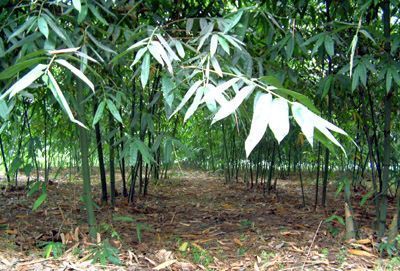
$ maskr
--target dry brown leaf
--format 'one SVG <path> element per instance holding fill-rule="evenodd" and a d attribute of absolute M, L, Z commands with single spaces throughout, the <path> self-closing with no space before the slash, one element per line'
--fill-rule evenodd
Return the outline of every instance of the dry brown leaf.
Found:
<path fill-rule="evenodd" d="M 366 244 L 370 244 L 371 242 L 371 240 L 369 239 L 359 239 L 361 240 L 357 240 L 356 243 L 359 244 L 365 245 Z"/>
<path fill-rule="evenodd" d="M 234 243 L 242 247 L 243 245 L 243 244 L 239 239 L 235 238 L 233 240 Z"/>
<path fill-rule="evenodd" d="M 153 268 L 153 270 L 160 270 L 169 266 L 177 262 L 177 260 L 173 259 L 175 260 L 169 260 Z"/>
<path fill-rule="evenodd" d="M 4 231 L 6 232 L 5 233 L 9 234 L 10 235 L 15 235 L 19 232 L 17 230 L 13 229 L 8 229 Z"/>
<path fill-rule="evenodd" d="M 376 256 L 366 251 L 357 249 L 348 249 L 348 252 L 353 255 L 358 256 L 372 257 L 376 257 Z"/>

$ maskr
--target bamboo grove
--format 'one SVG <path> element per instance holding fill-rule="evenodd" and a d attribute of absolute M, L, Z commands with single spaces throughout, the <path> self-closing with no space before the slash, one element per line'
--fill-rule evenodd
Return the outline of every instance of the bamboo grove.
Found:
<path fill-rule="evenodd" d="M 279 183 L 279 179 L 299 175 L 303 192 L 303 175 L 310 176 L 315 184 L 315 202 L 306 202 L 303 195 L 303 204 L 326 207 L 330 203 L 326 192 L 330 184 L 345 188 L 343 207 L 351 213 L 351 191 L 361 187 L 366 190 L 363 200 L 374 202 L 376 214 L 374 227 L 378 236 L 396 237 L 400 223 L 398 219 L 400 211 L 398 133 L 398 102 L 400 42 L 399 0 L 341 1 L 224 1 L 177 0 L 173 1 L 104 1 L 98 0 L 46 1 L 12 1 L 0 1 L 0 118 L 0 140 L 2 169 L 8 186 L 19 186 L 21 174 L 27 178 L 26 187 L 29 195 L 39 191 L 34 208 L 38 209 L 47 196 L 46 187 L 63 170 L 80 171 L 89 223 L 94 237 L 96 222 L 93 199 L 113 205 L 123 199 L 134 205 L 136 196 L 146 196 L 150 185 L 167 178 L 169 170 L 177 166 L 198 167 L 223 174 L 226 182 L 243 181 L 251 190 L 261 186 L 261 193 L 269 194 Z M 91 195 L 91 173 L 99 169 L 102 195 Z M 396 213 L 388 212 L 388 197 L 395 198 Z M 357 235 L 357 229 L 351 226 L 350 237 Z M 353 223 L 348 216 L 345 223 Z"/>

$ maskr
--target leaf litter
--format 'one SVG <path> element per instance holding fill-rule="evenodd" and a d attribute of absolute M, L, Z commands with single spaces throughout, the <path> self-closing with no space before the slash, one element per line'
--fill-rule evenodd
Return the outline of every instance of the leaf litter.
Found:
<path fill-rule="evenodd" d="M 2 190 L 0 194 L 1 205 L 0 228 L 0 270 L 97 270 L 101 268 L 108 270 L 373 270 L 378 267 L 385 268 L 386 260 L 379 259 L 370 227 L 361 227 L 362 239 L 344 243 L 344 227 L 339 224 L 323 222 L 332 214 L 344 216 L 340 199 L 334 197 L 334 187 L 330 189 L 329 208 L 313 208 L 313 184 L 306 184 L 307 207 L 301 207 L 301 195 L 295 178 L 278 180 L 278 189 L 263 197 L 262 188 L 249 189 L 242 182 L 225 184 L 221 176 L 188 170 L 152 185 L 148 197 L 137 197 L 134 204 L 128 205 L 126 198 L 119 196 L 114 209 L 107 205 L 102 206 L 98 199 L 96 213 L 99 228 L 98 241 L 108 238 L 112 246 L 118 249 L 122 265 L 92 263 L 89 249 L 93 244 L 89 242 L 85 210 L 80 200 L 81 190 L 80 182 L 69 182 L 68 178 L 58 180 L 48 187 L 48 200 L 36 211 L 31 211 L 35 197 L 28 197 L 23 189 Z M 57 257 L 44 258 L 41 246 L 50 242 L 63 243 L 63 254 Z M 370 225 L 374 214 L 365 207 L 355 212 L 361 225 Z M 93 175 L 93 195 L 100 195 L 99 176 Z M 115 216 L 132 218 L 125 221 L 116 221 Z M 332 235 L 332 228 L 338 228 L 336 234 Z"/>

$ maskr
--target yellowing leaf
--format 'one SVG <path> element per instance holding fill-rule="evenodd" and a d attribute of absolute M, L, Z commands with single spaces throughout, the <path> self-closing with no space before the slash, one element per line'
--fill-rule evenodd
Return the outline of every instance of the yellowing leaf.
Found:
<path fill-rule="evenodd" d="M 348 252 L 353 255 L 357 256 L 368 257 L 376 257 L 376 256 L 370 253 L 363 250 L 355 249 L 348 249 Z"/>
<path fill-rule="evenodd" d="M 178 250 L 182 252 L 185 252 L 187 250 L 188 246 L 188 242 L 185 242 L 181 244 Z"/>

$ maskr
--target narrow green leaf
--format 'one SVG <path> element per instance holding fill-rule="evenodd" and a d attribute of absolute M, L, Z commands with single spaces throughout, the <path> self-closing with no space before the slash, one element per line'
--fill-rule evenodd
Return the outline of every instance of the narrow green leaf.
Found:
<path fill-rule="evenodd" d="M 113 102 L 109 99 L 107 99 L 106 102 L 107 103 L 107 107 L 113 116 L 118 122 L 123 123 L 121 116 L 118 110 Z"/>
<path fill-rule="evenodd" d="M 387 69 L 386 76 L 386 89 L 387 93 L 389 93 L 391 89 L 392 85 L 392 79 L 393 79 L 390 69 Z"/>
<path fill-rule="evenodd" d="M 185 56 L 185 52 L 183 47 L 181 43 L 182 42 L 176 41 L 175 42 L 175 46 L 179 56 L 182 58 L 186 57 Z"/>
<path fill-rule="evenodd" d="M 227 42 L 222 36 L 218 36 L 218 41 L 224 51 L 229 55 L 230 55 L 230 48 Z"/>
<path fill-rule="evenodd" d="M 51 91 L 52 91 L 53 95 L 67 114 L 71 122 L 75 123 L 79 125 L 84 128 L 86 128 L 84 124 L 75 119 L 67 101 L 64 96 L 57 82 L 49 70 L 47 73 L 47 80 L 45 77 L 44 79 Z"/>
<path fill-rule="evenodd" d="M 75 9 L 80 13 L 81 11 L 81 1 L 79 0 L 72 0 L 72 3 Z"/>
<path fill-rule="evenodd" d="M 32 211 L 36 211 L 43 203 L 46 199 L 47 197 L 47 193 L 45 192 L 41 194 L 36 200 L 33 205 L 32 210 Z"/>
<path fill-rule="evenodd" d="M 87 4 L 83 4 L 81 7 L 81 9 L 78 15 L 77 22 L 78 20 L 78 24 L 80 24 L 86 19 L 88 12 L 88 6 Z"/>
<path fill-rule="evenodd" d="M 351 45 L 350 62 L 350 78 L 353 73 L 354 54 L 355 54 L 357 46 L 358 41 L 358 37 L 356 34 L 353 38 L 352 42 L 351 40 Z"/>
<path fill-rule="evenodd" d="M 291 33 L 289 34 L 290 36 L 286 46 L 286 53 L 287 59 L 290 59 L 293 55 L 294 48 L 295 42 L 295 40 L 292 34 Z"/>
<path fill-rule="evenodd" d="M 10 99 L 11 98 L 19 92 L 23 90 L 28 87 L 44 73 L 44 71 L 47 67 L 47 65 L 39 64 L 20 79 L 1 95 L 0 100 L 9 95 L 10 95 Z"/>
<path fill-rule="evenodd" d="M 334 42 L 331 36 L 327 35 L 325 37 L 324 43 L 325 49 L 329 56 L 334 56 Z"/>
<path fill-rule="evenodd" d="M 55 62 L 67 68 L 89 86 L 94 93 L 94 86 L 92 82 L 78 69 L 65 60 L 63 59 L 56 59 Z"/>
<path fill-rule="evenodd" d="M 201 102 L 204 92 L 204 87 L 199 87 L 197 91 L 195 96 L 193 100 L 193 102 L 188 109 L 186 113 L 184 118 L 184 122 L 186 122 L 194 113 L 197 109 Z"/>
<path fill-rule="evenodd" d="M 147 164 L 150 164 L 151 162 L 155 162 L 155 161 L 152 155 L 151 156 L 151 151 L 148 146 L 139 139 L 135 139 L 134 142 L 135 145 L 139 151 L 141 153 L 144 160 Z"/>
<path fill-rule="evenodd" d="M 243 14 L 243 10 L 241 10 L 237 12 L 237 13 L 233 15 L 233 17 L 228 20 L 228 24 L 226 26 L 224 30 L 224 34 L 225 33 L 229 32 L 232 28 L 236 26 L 240 20 Z"/>
<path fill-rule="evenodd" d="M 0 116 L 3 120 L 7 120 L 8 115 L 9 113 L 9 109 L 6 102 L 2 99 L 0 99 Z"/>
<path fill-rule="evenodd" d="M 94 127 L 99 121 L 102 118 L 104 110 L 106 103 L 103 101 L 102 101 L 97 108 L 93 121 L 92 126 Z"/>
<path fill-rule="evenodd" d="M 38 20 L 38 26 L 39 30 L 46 38 L 47 39 L 48 39 L 49 33 L 49 29 L 46 21 L 43 17 L 39 17 Z"/>
<path fill-rule="evenodd" d="M 292 113 L 295 120 L 301 128 L 302 132 L 312 147 L 313 145 L 313 136 L 314 130 L 313 113 L 306 108 L 306 107 L 301 104 L 294 102 L 292 105 Z"/>
<path fill-rule="evenodd" d="M 314 105 L 312 101 L 306 96 L 297 92 L 284 88 L 278 88 L 274 90 L 274 92 L 282 96 L 283 94 L 283 96 L 287 95 L 292 97 L 307 107 L 312 111 L 315 113 L 318 113 L 319 111 Z"/>
<path fill-rule="evenodd" d="M 67 40 L 66 36 L 65 35 L 62 30 L 58 27 L 57 23 L 56 23 L 46 14 L 42 14 L 43 17 L 46 21 L 48 25 L 52 31 L 63 40 Z"/>
<path fill-rule="evenodd" d="M 150 72 L 150 54 L 148 53 L 146 53 L 143 59 L 143 61 L 141 67 L 141 75 L 140 77 L 142 86 L 144 89 L 148 81 Z"/>
<path fill-rule="evenodd" d="M 194 21 L 194 19 L 190 18 L 188 20 L 187 18 L 186 27 L 186 33 L 189 34 L 192 29 Z"/>
<path fill-rule="evenodd" d="M 139 62 L 142 57 L 148 50 L 148 48 L 146 47 L 139 49 L 137 52 L 134 60 L 130 67 L 131 68 L 137 63 Z"/>
<path fill-rule="evenodd" d="M 30 59 L 20 62 L 19 62 L 10 67 L 9 67 L 0 73 L 0 80 L 8 79 L 13 77 L 14 76 L 18 73 L 33 65 L 41 62 L 48 59 L 47 57 L 40 57 L 36 58 Z"/>
<path fill-rule="evenodd" d="M 218 35 L 214 34 L 213 34 L 211 38 L 210 45 L 210 53 L 211 57 L 213 57 L 217 50 L 218 44 Z"/>
<path fill-rule="evenodd" d="M 36 16 L 31 16 L 33 17 L 30 17 L 16 30 L 8 37 L 8 42 L 10 42 L 10 40 L 19 35 L 27 29 L 32 26 L 32 25 L 36 19 Z"/>
<path fill-rule="evenodd" d="M 179 111 L 187 102 L 197 90 L 203 82 L 202 80 L 198 80 L 200 81 L 196 81 L 189 89 L 184 96 L 181 102 L 175 110 L 169 117 L 169 119 Z"/>
<path fill-rule="evenodd" d="M 5 53 L 4 42 L 3 44 L 3 40 L 0 36 L 0 58 L 4 57 Z"/>
<path fill-rule="evenodd" d="M 101 15 L 98 10 L 94 5 L 90 4 L 88 5 L 90 6 L 88 6 L 93 15 L 103 24 L 106 25 L 108 25 L 108 23 Z"/>
<path fill-rule="evenodd" d="M 223 77 L 223 73 L 218 61 L 214 55 L 212 58 L 211 56 L 211 63 L 213 67 L 215 72 L 216 72 L 219 77 Z"/>
<path fill-rule="evenodd" d="M 98 41 L 90 32 L 86 32 L 87 36 L 94 42 L 96 46 L 105 51 L 113 54 L 118 54 L 115 51 Z"/>

